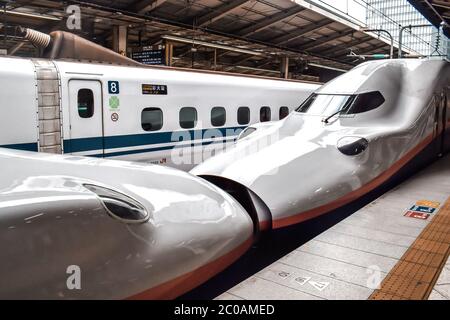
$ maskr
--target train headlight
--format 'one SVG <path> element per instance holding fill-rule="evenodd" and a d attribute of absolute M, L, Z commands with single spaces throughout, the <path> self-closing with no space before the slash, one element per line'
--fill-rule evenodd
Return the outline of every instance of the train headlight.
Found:
<path fill-rule="evenodd" d="M 256 131 L 257 129 L 253 127 L 247 127 L 245 130 L 240 133 L 237 139 L 238 141 L 248 136 Z"/>
<path fill-rule="evenodd" d="M 369 143 L 365 138 L 357 137 L 342 137 L 337 143 L 337 147 L 340 152 L 346 155 L 351 156 L 359 155 L 360 154 L 366 150 L 369 144 Z"/>
<path fill-rule="evenodd" d="M 137 201 L 123 194 L 113 190 L 106 188 L 94 185 L 88 184 L 84 184 L 85 188 L 97 195 L 107 212 L 114 218 L 120 221 L 127 223 L 134 223 L 132 224 L 147 222 L 149 215 L 145 208 Z"/>

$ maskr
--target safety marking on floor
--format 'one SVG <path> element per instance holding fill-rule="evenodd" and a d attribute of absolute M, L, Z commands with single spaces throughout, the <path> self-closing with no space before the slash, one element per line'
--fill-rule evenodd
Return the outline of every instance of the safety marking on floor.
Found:
<path fill-rule="evenodd" d="M 304 277 L 300 276 L 300 277 L 295 278 L 295 280 L 298 284 L 302 285 L 302 286 L 308 282 L 313 278 L 311 277 Z"/>
<path fill-rule="evenodd" d="M 330 284 L 329 282 L 319 281 L 314 281 L 312 277 L 306 276 L 297 276 L 294 274 L 292 274 L 296 278 L 294 279 L 296 283 L 302 286 L 308 283 L 318 291 L 322 291 L 327 288 Z M 291 274 L 291 273 L 290 272 L 280 271 L 282 272 L 278 272 L 278 276 L 284 279 L 286 279 L 290 278 Z"/>
<path fill-rule="evenodd" d="M 430 216 L 430 214 L 421 212 L 409 211 L 407 211 L 404 216 L 407 217 L 419 219 L 424 220 L 428 219 Z"/>
<path fill-rule="evenodd" d="M 309 284 L 313 286 L 316 289 L 320 291 L 322 291 L 331 283 L 327 282 L 321 282 L 313 281 L 309 281 Z"/>
<path fill-rule="evenodd" d="M 425 200 L 418 200 L 414 205 L 409 208 L 404 215 L 406 217 L 424 220 L 426 220 L 431 216 L 429 215 L 433 214 L 437 213 L 440 203 L 435 201 Z"/>
<path fill-rule="evenodd" d="M 374 300 L 424 300 L 428 298 L 450 254 L 450 197 L 440 210 L 436 212 L 430 222 L 425 228 L 407 251 L 386 277 L 379 288 L 373 292 L 369 299 Z M 439 207 L 440 204 L 432 203 L 432 205 Z M 422 205 L 431 203 L 419 203 Z M 423 212 L 416 213 L 429 214 Z"/>
<path fill-rule="evenodd" d="M 422 206 L 415 205 L 410 208 L 410 211 L 414 211 L 418 212 L 431 214 L 435 212 L 436 208 L 429 207 L 423 206 Z"/>
<path fill-rule="evenodd" d="M 420 200 L 416 202 L 417 207 L 418 206 L 422 206 L 434 208 L 439 208 L 440 204 L 440 202 L 425 200 Z"/>

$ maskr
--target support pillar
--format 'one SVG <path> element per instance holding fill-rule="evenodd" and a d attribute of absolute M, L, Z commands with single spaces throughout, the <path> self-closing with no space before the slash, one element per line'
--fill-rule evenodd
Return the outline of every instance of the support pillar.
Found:
<path fill-rule="evenodd" d="M 173 43 L 169 42 L 165 42 L 165 62 L 166 66 L 172 66 L 173 60 Z"/>
<path fill-rule="evenodd" d="M 123 25 L 119 26 L 114 26 L 113 29 L 113 50 L 125 56 L 126 56 L 127 50 L 127 26 L 121 26 Z"/>
<path fill-rule="evenodd" d="M 280 72 L 281 74 L 281 78 L 288 79 L 289 77 L 289 57 L 283 57 L 281 63 L 281 68 Z"/>

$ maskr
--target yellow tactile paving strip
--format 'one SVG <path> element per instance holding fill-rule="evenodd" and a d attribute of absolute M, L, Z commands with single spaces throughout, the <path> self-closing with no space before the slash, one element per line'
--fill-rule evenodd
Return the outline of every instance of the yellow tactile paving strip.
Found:
<path fill-rule="evenodd" d="M 430 294 L 441 271 L 449 256 L 450 250 L 450 197 L 447 201 L 424 229 L 412 245 L 386 277 L 382 283 L 379 289 L 375 290 L 369 299 L 374 300 L 418 300 L 427 299 Z"/>

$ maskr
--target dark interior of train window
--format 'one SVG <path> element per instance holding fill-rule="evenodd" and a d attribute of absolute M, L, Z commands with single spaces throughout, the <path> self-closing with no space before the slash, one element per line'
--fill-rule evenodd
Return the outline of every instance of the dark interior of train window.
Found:
<path fill-rule="evenodd" d="M 245 125 L 249 124 L 250 120 L 250 111 L 249 107 L 239 107 L 238 110 L 237 114 L 238 124 L 241 125 Z"/>
<path fill-rule="evenodd" d="M 90 118 L 93 116 L 94 112 L 94 100 L 93 91 L 90 89 L 83 88 L 85 89 L 80 89 L 78 92 L 77 101 L 78 109 L 78 113 L 81 118 Z"/>
<path fill-rule="evenodd" d="M 383 104 L 385 100 L 382 94 L 378 90 L 373 92 L 363 93 L 357 95 L 354 101 L 347 112 L 347 114 L 356 114 L 366 112 L 377 108 Z"/>
<path fill-rule="evenodd" d="M 156 131 L 160 130 L 163 126 L 163 113 L 161 109 L 157 108 L 146 108 L 142 111 L 141 116 L 141 123 L 143 130 L 148 131 Z"/>
<path fill-rule="evenodd" d="M 266 122 L 271 121 L 271 111 L 270 107 L 265 106 L 260 109 L 260 122 Z"/>
<path fill-rule="evenodd" d="M 226 112 L 225 108 L 221 107 L 213 107 L 211 111 L 211 122 L 212 126 L 217 127 L 224 126 L 226 122 Z"/>
<path fill-rule="evenodd" d="M 197 123 L 198 118 L 197 111 L 195 108 L 191 107 L 182 107 L 180 111 L 179 116 L 179 120 L 181 128 L 186 129 L 190 129 L 195 127 Z"/>
<path fill-rule="evenodd" d="M 281 120 L 285 118 L 289 115 L 289 108 L 285 106 L 281 106 L 283 107 L 280 107 L 279 114 L 279 119 Z"/>

